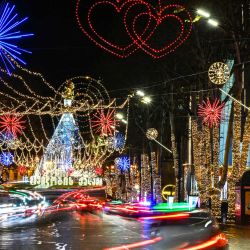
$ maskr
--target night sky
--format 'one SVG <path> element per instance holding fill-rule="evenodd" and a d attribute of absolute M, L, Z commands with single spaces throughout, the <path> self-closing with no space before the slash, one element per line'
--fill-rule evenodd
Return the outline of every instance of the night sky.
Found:
<path fill-rule="evenodd" d="M 51 82 L 56 86 L 61 84 L 66 79 L 78 75 L 89 75 L 97 79 L 101 78 L 108 90 L 115 90 L 124 89 L 124 93 L 135 87 L 154 84 L 162 80 L 162 71 L 174 71 L 163 65 L 170 64 L 174 60 L 179 60 L 183 52 L 188 53 L 188 43 L 177 49 L 179 53 L 173 53 L 161 59 L 157 60 L 153 59 L 143 52 L 139 51 L 125 59 L 120 59 L 99 48 L 84 35 L 78 26 L 75 15 L 76 0 L 18 0 L 16 4 L 18 10 L 22 16 L 28 16 L 29 20 L 20 28 L 27 32 L 32 32 L 36 35 L 30 38 L 24 39 L 22 46 L 32 51 L 33 55 L 24 55 L 29 69 L 40 72 Z M 103 26 L 107 25 L 113 25 L 114 20 L 104 20 L 99 17 L 98 22 L 103 23 Z M 176 76 L 181 75 L 177 68 Z M 108 28 L 105 32 L 109 34 Z M 180 64 L 185 63 L 180 61 Z"/>

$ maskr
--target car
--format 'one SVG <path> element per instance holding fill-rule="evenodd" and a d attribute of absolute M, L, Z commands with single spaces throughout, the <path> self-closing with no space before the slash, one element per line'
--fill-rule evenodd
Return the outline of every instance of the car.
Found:
<path fill-rule="evenodd" d="M 225 236 L 220 230 L 218 225 L 216 221 L 208 210 L 204 209 L 196 209 L 192 211 L 169 213 L 158 215 L 146 217 L 138 218 L 144 225 L 145 231 L 149 238 L 158 239 L 158 241 L 154 244 L 153 249 L 183 249 L 187 250 L 206 249 L 212 250 L 213 249 L 228 249 L 228 241 Z"/>

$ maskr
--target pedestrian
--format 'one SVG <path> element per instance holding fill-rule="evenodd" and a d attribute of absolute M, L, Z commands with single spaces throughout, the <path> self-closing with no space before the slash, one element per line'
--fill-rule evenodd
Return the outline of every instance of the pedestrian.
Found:
<path fill-rule="evenodd" d="M 228 209 L 228 202 L 226 200 L 222 200 L 221 207 L 221 220 L 223 224 L 225 224 L 227 219 Z"/>

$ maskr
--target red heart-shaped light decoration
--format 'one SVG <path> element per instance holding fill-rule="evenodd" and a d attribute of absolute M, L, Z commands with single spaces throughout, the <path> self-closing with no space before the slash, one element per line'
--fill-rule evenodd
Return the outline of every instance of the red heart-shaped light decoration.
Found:
<path fill-rule="evenodd" d="M 130 24 L 126 15 L 125 14 L 124 21 L 126 30 L 129 35 L 134 41 L 137 45 L 141 49 L 154 58 L 160 58 L 172 52 L 182 44 L 189 36 L 191 32 L 192 28 L 192 19 L 189 13 L 185 10 L 183 6 L 179 5 L 167 5 L 163 7 L 158 12 L 152 5 L 149 12 L 144 12 L 140 13 L 134 18 L 132 26 Z M 150 43 L 150 39 L 156 34 L 157 29 L 162 25 L 168 21 L 172 21 L 170 20 L 173 19 L 180 25 L 180 29 L 174 40 L 166 42 L 162 47 L 157 49 L 154 45 Z M 147 30 L 151 32 L 147 35 L 142 37 L 137 30 L 138 24 L 140 24 L 140 18 L 145 17 L 143 16 L 147 16 L 151 21 L 151 26 Z M 182 14 L 182 18 L 178 15 Z M 183 10 L 179 12 L 178 10 Z"/>
<path fill-rule="evenodd" d="M 123 58 L 127 57 L 138 49 L 136 42 L 130 39 L 126 32 L 126 35 L 130 41 L 126 45 L 122 45 L 117 42 L 113 42 L 106 38 L 101 33 L 101 32 L 96 29 L 93 23 L 93 19 L 95 18 L 94 13 L 97 7 L 111 7 L 112 11 L 111 14 L 115 14 L 122 22 L 124 14 L 128 8 L 133 8 L 131 7 L 137 6 L 138 8 L 137 12 L 140 12 L 139 8 L 142 8 L 142 11 L 149 10 L 149 6 L 146 2 L 138 0 L 126 0 L 120 1 L 108 0 L 95 2 L 92 6 L 90 6 L 86 14 L 87 14 L 86 18 L 81 23 L 80 12 L 80 0 L 77 0 L 76 13 L 77 21 L 83 33 L 91 40 L 97 45 L 103 49 L 119 57 Z M 146 31 L 148 27 L 147 22 L 142 31 L 139 32 L 141 37 Z"/>

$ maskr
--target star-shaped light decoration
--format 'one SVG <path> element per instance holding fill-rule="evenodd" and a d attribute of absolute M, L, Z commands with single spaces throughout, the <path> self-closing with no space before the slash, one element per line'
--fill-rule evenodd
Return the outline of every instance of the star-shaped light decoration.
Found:
<path fill-rule="evenodd" d="M 128 156 L 123 156 L 116 158 L 115 161 L 116 166 L 122 171 L 125 171 L 129 169 L 130 167 L 130 160 Z"/>
<path fill-rule="evenodd" d="M 21 19 L 16 10 L 14 5 L 8 3 L 3 0 L 0 6 L 0 21 L 1 19 L 0 26 L 0 62 L 5 68 L 8 74 L 10 75 L 15 66 L 11 58 L 23 64 L 27 64 L 22 59 L 22 53 L 32 53 L 21 48 L 17 45 L 18 41 L 26 37 L 32 36 L 32 33 L 24 33 L 19 30 L 19 26 L 23 23 L 28 19 L 27 17 Z"/>
<path fill-rule="evenodd" d="M 14 135 L 12 136 L 15 138 L 16 138 L 18 134 L 22 134 L 23 130 L 26 127 L 22 125 L 26 122 L 22 120 L 21 121 L 22 117 L 20 116 L 8 115 L 4 115 L 0 117 L 0 128 L 1 132 L 5 132 L 8 134 Z"/>
<path fill-rule="evenodd" d="M 4 153 L 0 154 L 0 161 L 2 164 L 6 166 L 10 166 L 14 161 L 14 159 L 13 155 L 9 152 L 2 152 Z"/>
<path fill-rule="evenodd" d="M 207 100 L 202 102 L 202 104 L 199 104 L 198 107 L 198 114 L 202 119 L 203 124 L 205 124 L 209 126 L 211 128 L 214 126 L 218 127 L 221 119 L 221 114 L 223 109 L 225 105 L 225 103 L 220 103 L 220 100 L 217 98 L 212 104 L 209 98 L 207 98 Z"/>
<path fill-rule="evenodd" d="M 92 128 L 96 133 L 100 133 L 101 136 L 107 136 L 109 135 L 113 136 L 114 134 L 116 121 L 115 123 L 114 115 L 114 111 L 116 110 L 112 109 L 114 110 L 108 110 L 105 114 L 104 110 L 101 110 L 96 113 L 98 114 L 94 114 L 94 118 L 96 119 L 92 119 L 91 124 L 92 122 Z"/>

